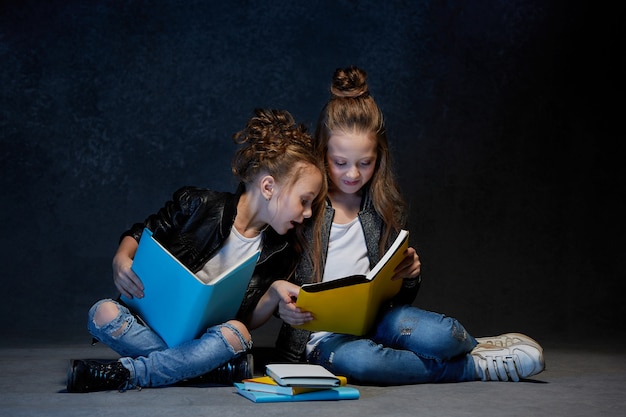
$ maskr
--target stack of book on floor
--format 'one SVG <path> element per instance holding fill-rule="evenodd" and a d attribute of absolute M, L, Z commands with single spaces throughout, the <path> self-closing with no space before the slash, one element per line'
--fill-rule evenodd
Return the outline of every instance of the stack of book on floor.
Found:
<path fill-rule="evenodd" d="M 283 402 L 358 399 L 360 394 L 358 389 L 346 386 L 347 381 L 345 377 L 337 376 L 319 365 L 292 363 L 294 364 L 267 364 L 265 376 L 247 379 L 239 383 L 235 383 L 235 387 L 238 393 L 254 402 L 260 403 L 265 402 Z"/>

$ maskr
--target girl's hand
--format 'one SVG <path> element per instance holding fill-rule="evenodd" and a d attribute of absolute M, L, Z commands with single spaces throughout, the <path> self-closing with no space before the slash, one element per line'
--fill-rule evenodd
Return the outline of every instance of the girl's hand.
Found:
<path fill-rule="evenodd" d="M 420 275 L 421 269 L 421 263 L 417 254 L 414 248 L 410 247 L 404 253 L 405 257 L 401 263 L 397 266 L 394 272 L 393 280 L 408 278 L 416 278 Z"/>
<path fill-rule="evenodd" d="M 273 282 L 269 288 L 260 299 L 251 315 L 247 323 L 249 329 L 256 329 L 269 320 L 277 309 L 281 319 L 287 323 L 293 325 L 302 324 L 313 318 L 310 313 L 303 312 L 295 306 L 295 301 L 300 291 L 300 287 L 294 284 L 284 280 L 278 280 Z"/>
<path fill-rule="evenodd" d="M 131 268 L 133 261 L 130 257 L 123 253 L 118 252 L 113 259 L 113 279 L 116 287 L 120 293 L 129 298 L 143 298 L 144 294 L 144 287 L 141 281 Z"/>
<path fill-rule="evenodd" d="M 272 287 L 278 297 L 278 314 L 283 321 L 291 325 L 301 325 L 313 319 L 311 312 L 302 311 L 300 308 L 296 307 L 296 301 L 301 287 L 286 281 L 277 281 L 272 284 Z"/>

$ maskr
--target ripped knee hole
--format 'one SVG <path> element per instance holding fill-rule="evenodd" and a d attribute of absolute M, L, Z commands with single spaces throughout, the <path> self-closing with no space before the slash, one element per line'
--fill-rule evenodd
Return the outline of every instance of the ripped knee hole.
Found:
<path fill-rule="evenodd" d="M 119 314 L 119 309 L 117 305 L 111 302 L 103 302 L 97 309 L 94 315 L 93 321 L 96 326 L 100 328 L 112 322 Z M 123 322 L 120 328 L 110 334 L 115 337 L 119 336 L 123 333 L 129 323 Z"/>
<path fill-rule="evenodd" d="M 237 322 L 230 321 L 229 324 L 234 327 L 232 328 L 229 326 L 221 326 L 221 330 L 222 334 L 228 343 L 232 346 L 235 351 L 241 351 L 246 350 L 249 346 L 242 346 L 242 337 L 248 345 L 251 341 L 251 336 L 244 325 Z M 234 330 L 235 328 L 239 333 Z"/>

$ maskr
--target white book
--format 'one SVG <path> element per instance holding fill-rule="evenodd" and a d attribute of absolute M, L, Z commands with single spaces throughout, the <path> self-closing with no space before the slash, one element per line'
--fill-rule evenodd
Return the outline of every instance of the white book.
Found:
<path fill-rule="evenodd" d="M 341 380 L 335 375 L 320 365 L 297 363 L 285 363 L 283 364 L 270 364 L 266 365 L 266 374 L 276 381 L 280 386 L 305 387 L 337 387 L 341 385 Z"/>

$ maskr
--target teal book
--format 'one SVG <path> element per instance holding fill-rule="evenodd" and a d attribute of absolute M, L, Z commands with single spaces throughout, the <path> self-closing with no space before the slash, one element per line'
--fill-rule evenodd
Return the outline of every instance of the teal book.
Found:
<path fill-rule="evenodd" d="M 209 284 L 205 283 L 186 267 L 152 236 L 152 232 L 146 228 L 143 232 L 131 268 L 141 280 L 144 286 L 144 297 L 140 299 L 121 296 L 122 301 L 165 341 L 170 348 L 198 337 L 209 327 L 234 318 L 242 301 L 256 265 L 260 251 L 242 260 L 231 268 L 225 271 L 218 277 L 213 278 Z"/>
<path fill-rule="evenodd" d="M 312 401 L 327 401 L 350 400 L 358 399 L 361 395 L 357 388 L 344 386 L 330 388 L 321 390 L 290 395 L 279 394 L 259 391 L 246 390 L 243 383 L 235 383 L 236 392 L 246 398 L 256 403 L 287 402 Z"/>

